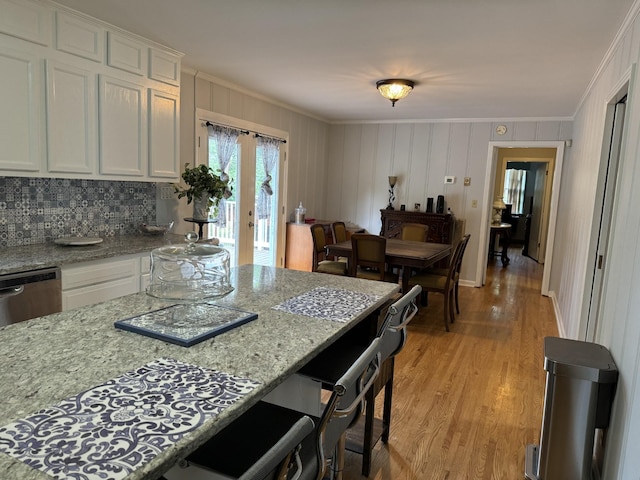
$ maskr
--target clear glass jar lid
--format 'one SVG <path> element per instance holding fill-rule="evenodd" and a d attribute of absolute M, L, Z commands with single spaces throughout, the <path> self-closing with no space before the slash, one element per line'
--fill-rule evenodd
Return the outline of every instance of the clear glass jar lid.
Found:
<path fill-rule="evenodd" d="M 230 256 L 228 251 L 224 248 L 209 244 L 196 243 L 198 236 L 192 231 L 193 235 L 187 234 L 186 238 L 189 243 L 183 246 L 172 245 L 156 248 L 151 253 L 151 280 L 146 292 L 150 295 L 159 298 L 186 301 L 200 301 L 223 296 L 231 292 L 233 288 L 230 283 Z"/>

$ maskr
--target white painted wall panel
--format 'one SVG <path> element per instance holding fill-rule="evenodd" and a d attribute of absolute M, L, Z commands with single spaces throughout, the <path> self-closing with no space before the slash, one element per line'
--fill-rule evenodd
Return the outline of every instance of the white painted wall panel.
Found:
<path fill-rule="evenodd" d="M 495 124 L 491 122 L 471 122 L 395 124 L 334 125 L 330 128 L 328 165 L 330 169 L 339 168 L 343 176 L 339 189 L 326 199 L 326 218 L 336 218 L 354 221 L 371 233 L 380 233 L 380 209 L 386 207 L 388 200 L 388 175 L 399 176 L 396 192 L 396 208 L 405 203 L 407 209 L 412 210 L 415 203 L 420 203 L 422 212 L 426 207 L 426 198 L 444 194 L 446 206 L 451 207 L 457 217 L 467 221 L 466 232 L 473 236 L 465 256 L 462 279 L 471 281 L 475 280 L 481 217 L 481 206 L 484 195 L 484 181 L 489 142 L 495 133 Z M 556 121 L 547 126 L 545 122 L 526 122 L 522 131 L 536 134 L 531 140 L 557 141 L 561 132 L 571 131 Z M 456 184 L 444 186 L 444 175 L 456 175 Z M 334 190 L 335 173 L 329 171 L 327 188 Z M 472 177 L 472 186 L 463 187 L 464 176 Z M 519 122 L 510 122 L 507 134 L 519 126 Z M 480 206 L 472 210 L 470 202 L 475 198 Z M 354 214 L 354 201 L 359 205 Z M 372 151 L 371 142 L 376 142 Z"/>
<path fill-rule="evenodd" d="M 358 161 L 357 191 L 356 194 L 354 222 L 359 223 L 364 220 L 369 218 L 369 214 L 375 207 L 380 208 L 385 207 L 375 203 L 374 183 L 375 173 L 373 160 L 376 154 L 378 131 L 377 126 L 373 125 L 362 125 L 360 155 Z M 361 169 L 360 165 L 367 165 L 369 166 Z M 371 233 L 378 233 L 378 230 Z"/>
<path fill-rule="evenodd" d="M 513 139 L 517 141 L 531 141 L 536 139 L 537 127 L 538 122 L 516 122 L 513 129 L 514 132 Z"/>
<path fill-rule="evenodd" d="M 637 446 L 640 442 L 640 323 L 637 318 L 640 307 L 640 250 L 638 240 L 640 233 L 640 160 L 640 87 L 632 79 L 625 127 L 627 141 L 623 144 L 616 197 L 602 300 L 602 315 L 595 341 L 609 348 L 616 362 L 620 375 L 607 442 L 603 478 L 624 480 L 637 477 L 640 470 L 640 458 L 637 454 Z M 562 180 L 552 288 L 557 294 L 557 307 L 563 327 L 569 337 L 577 337 L 584 328 L 580 321 L 587 315 L 582 310 L 586 293 L 584 287 L 588 282 L 588 250 L 593 220 L 600 201 L 596 198 L 597 178 L 601 156 L 606 104 L 631 65 L 639 61 L 640 39 L 640 22 L 636 16 L 611 52 L 577 112 L 573 127 L 573 144 L 566 159 Z M 638 11 L 637 1 L 634 12 Z"/>

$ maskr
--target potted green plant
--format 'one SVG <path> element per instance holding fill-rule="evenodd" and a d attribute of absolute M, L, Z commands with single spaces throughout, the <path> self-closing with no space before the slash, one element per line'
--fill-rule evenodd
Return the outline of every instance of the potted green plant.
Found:
<path fill-rule="evenodd" d="M 229 177 L 224 172 L 218 176 L 211 167 L 207 165 L 202 165 L 191 167 L 187 163 L 181 176 L 184 182 L 189 187 L 185 188 L 182 185 L 174 184 L 174 189 L 179 198 L 187 197 L 187 204 L 194 203 L 194 207 L 193 218 L 199 220 L 205 220 L 209 218 L 209 209 L 214 206 L 214 217 L 217 216 L 217 210 L 220 200 L 231 196 L 231 189 L 229 185 Z"/>

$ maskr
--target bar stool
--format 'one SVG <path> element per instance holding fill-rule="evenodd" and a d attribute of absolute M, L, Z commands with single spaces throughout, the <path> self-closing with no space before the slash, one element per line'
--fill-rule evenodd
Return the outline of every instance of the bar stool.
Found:
<path fill-rule="evenodd" d="M 363 443 L 359 444 L 347 441 L 346 449 L 363 454 L 362 474 L 368 477 L 371 467 L 371 453 L 375 443 L 374 433 L 375 413 L 375 399 L 380 390 L 385 389 L 381 439 L 384 443 L 388 442 L 391 417 L 393 382 L 394 358 L 403 348 L 407 337 L 406 328 L 417 312 L 416 298 L 421 292 L 421 286 L 415 286 L 406 294 L 389 306 L 384 318 L 376 333 L 381 342 L 381 372 L 372 389 L 367 394 L 364 421 Z M 322 352 L 303 367 L 298 373 L 322 382 L 323 389 L 330 390 L 334 387 L 339 372 L 365 349 L 368 341 L 367 333 L 361 328 L 356 327 Z"/>

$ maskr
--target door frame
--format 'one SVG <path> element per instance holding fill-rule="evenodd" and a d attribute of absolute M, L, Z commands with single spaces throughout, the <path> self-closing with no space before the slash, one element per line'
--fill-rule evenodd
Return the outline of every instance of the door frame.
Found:
<path fill-rule="evenodd" d="M 278 188 L 279 196 L 277 200 L 278 204 L 278 217 L 276 239 L 276 266 L 284 268 L 285 264 L 286 226 L 287 221 L 285 204 L 287 196 L 288 174 L 288 157 L 289 133 L 284 131 L 256 123 L 199 108 L 197 108 L 195 113 L 194 126 L 195 133 L 194 138 L 195 145 L 194 147 L 196 164 L 201 164 L 203 160 L 200 155 L 201 149 L 198 143 L 199 130 L 200 125 L 203 121 L 207 120 L 211 122 L 243 130 L 248 131 L 252 134 L 257 133 L 267 136 L 283 139 L 284 143 L 281 146 L 281 152 L 280 171 Z M 239 219 L 239 221 L 244 221 L 244 219 Z"/>
<path fill-rule="evenodd" d="M 490 141 L 488 145 L 487 165 L 485 171 L 484 194 L 480 226 L 479 247 L 475 286 L 480 287 L 484 285 L 486 280 L 487 258 L 486 254 L 489 238 L 496 170 L 498 161 L 498 150 L 502 148 L 555 148 L 556 152 L 551 194 L 551 202 L 549 212 L 549 223 L 547 235 L 547 246 L 545 254 L 541 293 L 545 296 L 549 296 L 549 285 L 555 235 L 562 167 L 564 155 L 565 141 Z"/>
<path fill-rule="evenodd" d="M 615 106 L 622 99 L 630 94 L 632 87 L 636 80 L 636 64 L 634 63 L 611 90 L 605 105 L 606 111 L 603 132 L 603 138 L 594 205 L 602 207 L 606 199 L 605 194 L 608 189 L 610 195 L 613 188 L 613 202 L 611 206 L 611 212 L 603 212 L 602 208 L 594 208 L 587 257 L 588 261 L 584 287 L 583 302 L 578 329 L 578 338 L 587 341 L 594 341 L 599 335 L 599 319 L 602 313 L 602 301 L 608 273 L 608 264 L 607 259 L 610 255 L 609 243 L 604 254 L 604 269 L 597 280 L 597 257 L 600 252 L 598 246 L 601 233 L 601 223 L 604 217 L 608 225 L 605 225 L 607 237 L 613 229 L 616 193 L 619 185 L 619 167 L 627 146 L 629 108 L 625 109 L 621 142 L 618 154 L 614 166 L 616 173 L 615 178 L 607 178 L 612 167 L 609 157 L 612 144 L 612 131 L 614 123 Z M 591 308 L 594 301 L 596 302 L 595 309 Z M 594 296 L 594 289 L 598 290 Z"/>

